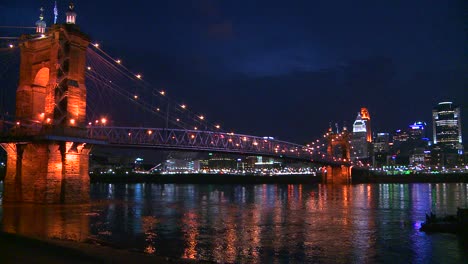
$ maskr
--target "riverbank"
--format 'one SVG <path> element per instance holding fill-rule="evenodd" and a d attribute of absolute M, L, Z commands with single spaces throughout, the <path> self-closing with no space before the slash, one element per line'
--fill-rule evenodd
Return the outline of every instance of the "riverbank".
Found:
<path fill-rule="evenodd" d="M 114 183 L 171 183 L 194 184 L 307 184 L 322 183 L 322 176 L 306 175 L 277 175 L 269 176 L 265 175 L 261 176 L 257 175 L 239 175 L 217 174 L 141 174 L 133 173 L 131 174 L 125 174 L 121 175 L 117 174 L 90 174 L 90 178 L 91 182 Z"/>
<path fill-rule="evenodd" d="M 98 263 L 203 263 L 201 262 L 185 259 L 180 259 L 149 255 L 137 252 L 121 250 L 94 244 L 55 240 L 41 240 L 8 233 L 0 232 L 0 244 L 1 250 L 0 259 L 0 263 Z"/>
<path fill-rule="evenodd" d="M 458 173 L 436 174 L 430 174 L 390 175 L 376 175 L 369 171 L 353 171 L 352 182 L 353 184 L 370 183 L 468 183 L 468 173 Z"/>

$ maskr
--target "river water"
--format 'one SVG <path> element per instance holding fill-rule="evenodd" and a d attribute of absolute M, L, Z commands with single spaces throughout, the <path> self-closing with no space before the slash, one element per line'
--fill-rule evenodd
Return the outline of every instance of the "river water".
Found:
<path fill-rule="evenodd" d="M 223 263 L 468 263 L 468 240 L 451 234 L 427 234 L 418 230 L 427 213 L 431 211 L 439 215 L 456 214 L 456 207 L 468 207 L 468 184 L 365 184 L 345 186 L 318 185 L 234 185 L 149 184 L 91 184 L 91 203 L 86 205 L 58 205 L 46 206 L 25 204 L 19 205 L 3 204 L 0 209 L 1 229 L 5 231 L 35 237 L 53 238 L 96 243 L 159 255 L 213 261 Z"/>

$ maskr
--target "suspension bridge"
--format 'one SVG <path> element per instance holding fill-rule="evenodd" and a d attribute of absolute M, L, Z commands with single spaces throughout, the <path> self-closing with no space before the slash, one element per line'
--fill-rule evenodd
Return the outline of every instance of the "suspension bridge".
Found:
<path fill-rule="evenodd" d="M 190 151 L 204 151 L 287 158 L 319 164 L 328 167 L 326 181 L 331 182 L 349 182 L 351 163 L 349 157 L 349 133 L 345 130 L 339 132 L 329 129 L 322 138 L 307 145 L 301 145 L 272 138 L 241 134 L 225 131 L 220 124 L 193 110 L 186 104 L 171 98 L 165 90 L 156 88 L 145 80 L 142 75 L 131 71 L 121 61 L 102 50 L 98 43 L 93 43 L 75 24 L 76 15 L 70 5 L 65 24 L 56 24 L 48 29 L 41 19 L 36 23 L 35 33 L 23 35 L 17 39 L 6 38 L 9 43 L 0 49 L 0 77 L 4 76 L 7 69 L 19 61 L 19 82 L 16 92 L 16 115 L 2 115 L 0 123 L 0 144 L 7 153 L 7 170 L 4 201 L 53 202 L 86 201 L 89 186 L 88 167 L 89 154 L 93 145 Z M 139 122 L 148 122 L 144 119 L 149 119 L 160 126 L 144 127 L 132 125 Z M 128 103 L 134 106 L 135 112 L 128 113 Z M 128 122 L 130 125 L 116 126 Z"/>

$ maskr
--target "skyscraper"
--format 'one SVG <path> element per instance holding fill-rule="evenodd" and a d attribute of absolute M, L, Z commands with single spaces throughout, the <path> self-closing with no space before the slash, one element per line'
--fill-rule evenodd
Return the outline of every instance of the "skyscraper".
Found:
<path fill-rule="evenodd" d="M 369 151 L 367 137 L 366 121 L 362 119 L 361 114 L 359 112 L 353 125 L 353 132 L 351 142 L 352 149 L 350 155 L 351 153 L 351 159 L 356 160 L 360 160 L 369 158 Z"/>
<path fill-rule="evenodd" d="M 362 119 L 365 123 L 366 129 L 366 138 L 367 142 L 372 142 L 372 134 L 371 127 L 370 114 L 367 108 L 363 107 L 362 106 L 360 113 Z"/>
<path fill-rule="evenodd" d="M 456 106 L 451 102 L 442 102 L 432 109 L 433 117 L 433 138 L 434 144 L 439 146 L 445 149 L 452 150 L 458 150 L 460 155 L 463 149 L 462 142 L 461 118 L 460 113 L 460 107 Z"/>

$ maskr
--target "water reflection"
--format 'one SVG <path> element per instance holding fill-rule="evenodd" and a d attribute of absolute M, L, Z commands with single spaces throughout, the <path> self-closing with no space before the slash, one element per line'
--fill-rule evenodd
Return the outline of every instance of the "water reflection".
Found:
<path fill-rule="evenodd" d="M 293 262 L 350 263 L 388 262 L 397 259 L 403 262 L 444 262 L 448 259 L 455 262 L 468 258 L 464 241 L 460 242 L 455 235 L 428 235 L 418 231 L 418 226 L 425 218 L 425 213 L 432 211 L 438 213 L 455 213 L 457 207 L 468 207 L 468 184 L 393 184 L 340 186 L 326 185 L 219 185 L 93 184 L 91 190 L 92 204 L 88 206 L 64 207 L 11 206 L 3 205 L 2 229 L 8 232 L 81 241 L 89 238 L 130 249 L 137 249 L 145 253 L 222 262 L 274 263 Z"/>
<path fill-rule="evenodd" d="M 35 237 L 50 238 L 83 242 L 89 238 L 89 217 L 87 213 L 88 209 L 87 206 L 46 206 L 26 204 L 18 204 L 16 205 L 3 205 L 2 210 L 2 230 L 11 233 L 16 233 L 28 236 Z"/>

